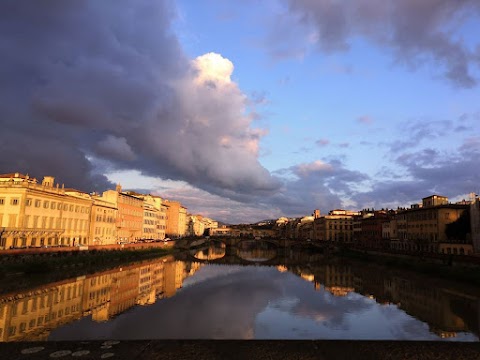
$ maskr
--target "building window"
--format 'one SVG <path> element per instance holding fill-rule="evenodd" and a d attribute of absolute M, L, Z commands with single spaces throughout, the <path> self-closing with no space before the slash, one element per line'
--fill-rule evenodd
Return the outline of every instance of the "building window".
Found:
<path fill-rule="evenodd" d="M 0 198 L 0 205 L 4 205 L 5 199 L 6 198 Z"/>
<path fill-rule="evenodd" d="M 49 201 L 44 201 L 43 207 L 46 209 L 49 207 Z"/>
<path fill-rule="evenodd" d="M 40 207 L 41 203 L 41 201 L 37 199 L 36 201 L 35 199 L 35 207 L 38 207 L 36 208 Z"/>
<path fill-rule="evenodd" d="M 14 326 L 10 326 L 8 330 L 8 335 L 10 336 L 14 336 L 16 332 L 16 327 Z"/>
<path fill-rule="evenodd" d="M 11 201 L 11 205 L 18 205 L 19 203 L 19 199 L 17 198 L 12 198 Z"/>
<path fill-rule="evenodd" d="M 51 209 L 55 210 L 56 208 L 56 202 L 52 202 L 51 205 Z"/>
<path fill-rule="evenodd" d="M 31 198 L 27 198 L 26 201 L 26 206 L 31 206 L 32 204 L 32 199 Z"/>

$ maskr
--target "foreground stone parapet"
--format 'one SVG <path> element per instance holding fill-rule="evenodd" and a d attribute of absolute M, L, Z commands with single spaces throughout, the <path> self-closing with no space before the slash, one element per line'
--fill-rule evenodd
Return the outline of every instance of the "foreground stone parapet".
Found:
<path fill-rule="evenodd" d="M 69 359 L 73 358 L 84 359 L 123 359 L 127 360 L 140 359 L 178 359 L 195 360 L 254 359 L 320 359 L 348 360 L 355 359 L 394 360 L 439 360 L 443 359 L 460 360 L 473 360 L 480 359 L 480 343 L 404 341 L 332 341 L 310 340 L 164 340 L 127 341 L 106 340 L 102 341 L 35 342 L 29 343 L 18 342 L 0 344 L 0 359 Z"/>

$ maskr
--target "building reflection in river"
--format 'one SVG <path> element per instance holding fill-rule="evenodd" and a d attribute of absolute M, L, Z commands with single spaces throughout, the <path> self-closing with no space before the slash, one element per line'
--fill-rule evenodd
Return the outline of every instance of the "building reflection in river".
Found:
<path fill-rule="evenodd" d="M 170 256 L 140 264 L 132 265 L 104 272 L 55 283 L 40 288 L 17 294 L 9 294 L 0 297 L 0 341 L 26 341 L 47 340 L 51 330 L 89 315 L 97 322 L 104 322 L 136 305 L 146 305 L 153 304 L 157 299 L 174 296 L 177 289 L 181 287 L 184 279 L 194 274 L 197 269 L 202 265 L 198 263 L 183 263 Z"/>
<path fill-rule="evenodd" d="M 18 293 L 0 296 L 0 341 L 24 341 L 47 340 L 52 330 L 88 316 L 95 322 L 106 322 L 134 306 L 151 305 L 159 299 L 173 297 L 182 285 L 187 277 L 193 276 L 206 263 L 178 261 L 172 256 L 153 260 L 50 284 L 45 286 Z M 322 260 L 306 253 L 303 261 L 299 253 L 294 253 L 289 259 L 289 264 L 280 264 L 275 268 L 282 273 L 290 272 L 313 284 L 316 292 L 323 292 L 334 301 L 358 293 L 381 304 L 397 307 L 413 317 L 427 324 L 431 332 L 436 334 L 441 338 L 455 337 L 458 333 L 469 332 L 479 336 L 479 314 L 480 298 L 477 293 L 468 293 L 422 277 L 417 278 L 390 273 L 376 267 Z M 265 258 L 267 249 L 253 249 L 243 248 L 245 258 Z M 203 250 L 195 256 L 210 258 L 222 255 L 218 248 L 207 253 Z M 226 275 L 228 266 L 218 269 L 217 265 L 210 265 L 212 271 L 219 271 Z M 216 295 L 208 292 L 204 289 L 200 293 L 214 299 Z M 200 282 L 190 281 L 190 287 L 200 286 Z M 258 291 L 265 288 L 266 283 L 262 283 Z M 249 334 L 254 335 L 250 327 Z M 202 298 L 193 301 L 201 302 Z M 210 285 L 209 291 L 215 287 Z M 268 281 L 267 277 L 261 281 Z"/>
<path fill-rule="evenodd" d="M 335 296 L 344 296 L 353 291 L 374 300 L 381 304 L 393 304 L 415 318 L 427 323 L 431 331 L 442 338 L 448 338 L 455 337 L 458 332 L 471 332 L 478 336 L 480 332 L 480 298 L 476 295 L 468 294 L 461 291 L 445 288 L 436 284 L 427 284 L 424 278 L 406 278 L 396 275 L 388 275 L 382 272 L 378 268 L 358 265 L 330 264 L 324 264 L 313 268 L 309 266 L 309 275 L 301 267 L 283 268 L 293 272 L 302 278 L 313 283 L 317 291 L 325 290 Z"/>

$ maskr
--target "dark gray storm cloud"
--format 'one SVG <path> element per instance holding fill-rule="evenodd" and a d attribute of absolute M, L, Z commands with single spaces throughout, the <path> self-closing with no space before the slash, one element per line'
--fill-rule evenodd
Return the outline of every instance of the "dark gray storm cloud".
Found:
<path fill-rule="evenodd" d="M 325 0 L 286 0 L 289 15 L 281 14 L 269 40 L 269 51 L 275 58 L 280 58 L 304 55 L 311 44 L 315 44 L 322 52 L 329 53 L 349 50 L 352 38 L 359 37 L 366 38 L 377 45 L 390 51 L 395 61 L 413 69 L 424 63 L 428 62 L 440 68 L 446 78 L 457 86 L 469 88 L 475 86 L 479 79 L 472 73 L 480 68 L 479 41 L 472 47 L 456 33 L 464 19 L 480 16 L 480 3 L 476 0 L 365 0 L 347 1 Z"/>
<path fill-rule="evenodd" d="M 0 135 L 0 173 L 18 171 L 37 176 L 52 174 L 69 185 L 86 190 L 101 190 L 110 185 L 101 166 L 106 163 L 110 169 L 136 169 L 147 175 L 187 181 L 214 193 L 227 192 L 239 196 L 243 193 L 270 193 L 278 188 L 278 183 L 258 161 L 258 144 L 263 132 L 250 127 L 252 119 L 245 110 L 248 105 L 247 98 L 230 78 L 234 64 L 217 54 L 207 54 L 193 60 L 186 57 L 171 29 L 175 11 L 170 1 L 137 0 L 105 1 L 7 1 L 0 3 L 0 79 L 0 116 L 2 128 Z"/>

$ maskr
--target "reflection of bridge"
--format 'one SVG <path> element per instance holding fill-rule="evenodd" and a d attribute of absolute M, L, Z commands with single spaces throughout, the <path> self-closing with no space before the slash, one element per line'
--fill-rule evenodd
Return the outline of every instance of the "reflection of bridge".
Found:
<path fill-rule="evenodd" d="M 204 238 L 202 239 L 188 240 L 184 239 L 177 242 L 175 246 L 182 250 L 186 250 L 175 256 L 180 260 L 198 262 L 221 264 L 232 264 L 245 265 L 260 264 L 269 266 L 291 264 L 298 264 L 299 262 L 292 257 L 291 251 L 301 249 L 315 249 L 317 253 L 325 249 L 320 245 L 305 241 L 282 239 L 265 239 L 257 240 L 246 238 Z M 271 247 L 260 255 L 252 249 L 249 249 L 249 244 L 255 245 L 266 244 Z M 222 256 L 217 250 L 215 256 L 206 256 L 206 250 L 216 243 L 220 243 Z"/>
<path fill-rule="evenodd" d="M 263 238 L 258 240 L 250 238 L 234 237 L 211 237 L 213 238 L 189 239 L 185 239 L 177 240 L 175 246 L 182 249 L 189 249 L 193 247 L 199 246 L 215 241 L 224 243 L 227 249 L 236 247 L 241 246 L 242 243 L 253 242 L 255 241 L 261 243 L 268 243 L 281 248 L 288 248 L 293 246 L 308 247 L 315 247 L 324 248 L 326 243 L 311 242 L 307 240 L 294 240 L 283 238 Z"/>

